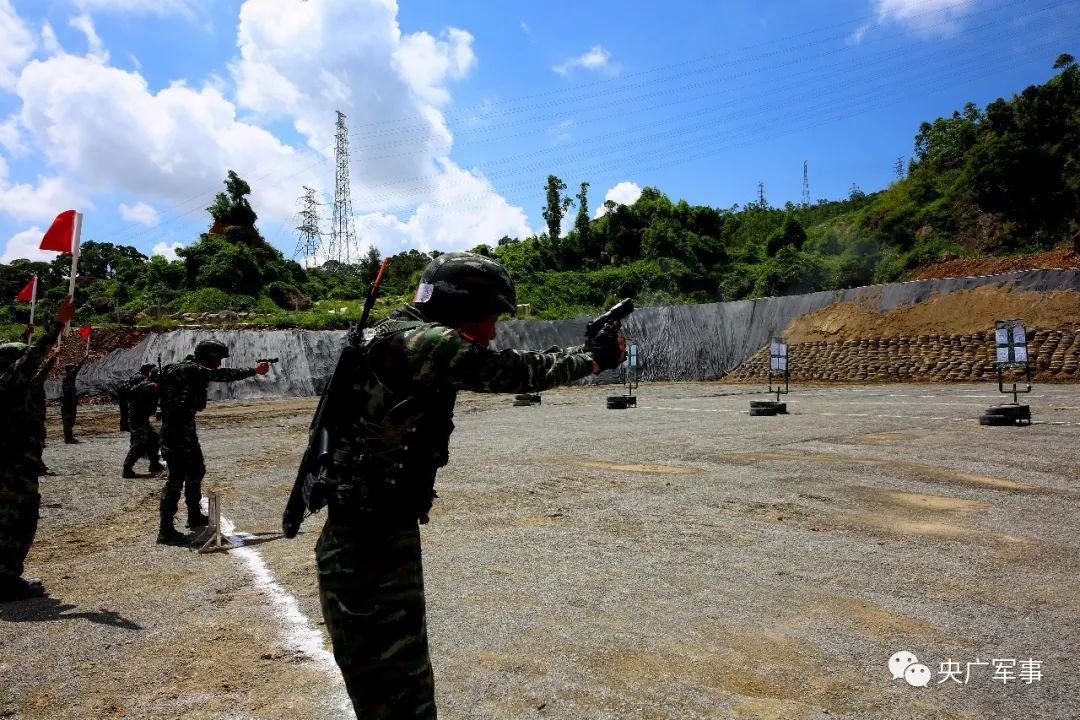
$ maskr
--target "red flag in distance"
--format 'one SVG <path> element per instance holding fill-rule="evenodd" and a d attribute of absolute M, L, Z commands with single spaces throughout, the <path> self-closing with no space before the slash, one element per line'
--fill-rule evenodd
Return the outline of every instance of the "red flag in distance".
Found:
<path fill-rule="evenodd" d="M 37 278 L 33 277 L 30 281 L 16 296 L 16 301 L 25 302 L 30 302 L 33 300 L 34 292 L 34 288 Z"/>
<path fill-rule="evenodd" d="M 40 245 L 40 250 L 47 250 L 71 253 L 73 248 L 76 210 L 67 210 L 59 214 L 46 232 Z"/>

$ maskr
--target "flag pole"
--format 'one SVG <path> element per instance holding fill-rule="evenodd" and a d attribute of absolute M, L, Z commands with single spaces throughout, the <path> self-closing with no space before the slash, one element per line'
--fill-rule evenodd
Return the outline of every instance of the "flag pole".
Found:
<path fill-rule="evenodd" d="M 83 214 L 76 211 L 73 235 L 72 250 L 72 261 L 70 274 L 68 295 L 70 296 L 72 303 L 74 300 L 74 296 L 78 262 L 80 253 L 80 243 Z M 70 324 L 66 327 L 70 333 Z"/>
<path fill-rule="evenodd" d="M 33 285 L 31 295 L 31 308 L 29 325 L 34 326 L 35 309 L 38 279 L 38 274 L 33 274 Z"/>

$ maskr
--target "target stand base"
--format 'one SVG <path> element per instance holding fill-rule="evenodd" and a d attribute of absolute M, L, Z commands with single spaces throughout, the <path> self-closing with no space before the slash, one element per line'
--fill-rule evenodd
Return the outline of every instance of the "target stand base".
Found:
<path fill-rule="evenodd" d="M 774 416 L 780 414 L 787 414 L 786 402 L 770 401 L 751 401 L 749 413 L 752 416 Z"/>
<path fill-rule="evenodd" d="M 986 426 L 1004 426 L 1031 425 L 1032 421 L 1031 417 L 1030 406 L 1021 404 L 1004 404 L 989 407 L 979 419 L 979 424 Z"/>
<path fill-rule="evenodd" d="M 221 517 L 219 500 L 217 492 L 207 492 L 209 525 L 192 541 L 192 545 L 199 545 L 198 553 L 224 552 L 241 546 L 221 533 Z"/>
<path fill-rule="evenodd" d="M 542 396 L 539 394 L 534 394 L 525 393 L 516 395 L 512 405 L 520 407 L 542 404 Z"/>

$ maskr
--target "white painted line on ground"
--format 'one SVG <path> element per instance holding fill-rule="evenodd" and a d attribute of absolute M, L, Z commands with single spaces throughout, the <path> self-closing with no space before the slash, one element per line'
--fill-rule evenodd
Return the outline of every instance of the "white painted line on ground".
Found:
<path fill-rule="evenodd" d="M 243 559 L 254 580 L 255 587 L 264 592 L 283 619 L 280 629 L 280 633 L 288 648 L 301 653 L 312 660 L 330 676 L 337 704 L 345 717 L 352 717 L 352 705 L 345 691 L 343 679 L 332 653 L 326 649 L 322 634 L 301 611 L 296 598 L 277 582 L 273 574 L 255 548 L 243 547 L 244 540 L 253 540 L 257 537 L 245 532 L 237 532 L 234 523 L 221 515 L 221 533 L 238 546 L 228 551 L 230 555 L 238 556 Z M 207 498 L 202 499 L 204 512 L 207 508 Z"/>

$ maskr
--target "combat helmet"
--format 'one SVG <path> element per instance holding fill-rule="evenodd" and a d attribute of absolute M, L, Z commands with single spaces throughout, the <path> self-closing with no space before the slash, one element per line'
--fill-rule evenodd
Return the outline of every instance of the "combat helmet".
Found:
<path fill-rule="evenodd" d="M 413 301 L 415 305 L 428 319 L 444 323 L 479 322 L 493 315 L 516 312 L 517 307 L 514 283 L 503 266 L 490 258 L 469 252 L 453 252 L 438 256 L 424 271 Z"/>
<path fill-rule="evenodd" d="M 145 376 L 149 374 L 152 370 L 156 369 L 156 365 L 152 363 L 143 363 L 139 369 L 139 373 Z"/>
<path fill-rule="evenodd" d="M 19 359 L 28 346 L 24 343 L 20 342 L 7 342 L 0 345 L 0 371 L 5 370 Z"/>
<path fill-rule="evenodd" d="M 215 359 L 220 360 L 229 357 L 229 351 L 226 345 L 217 340 L 205 340 L 198 343 L 194 350 L 194 356 L 196 360 L 211 360 Z"/>

